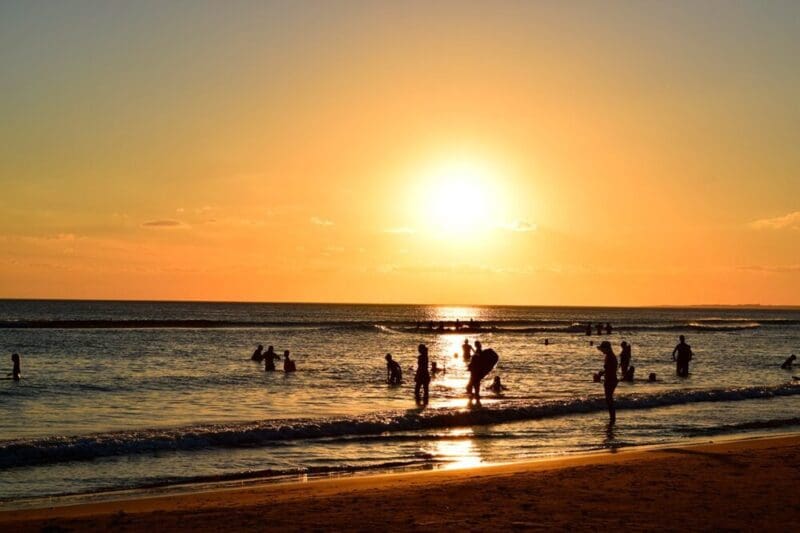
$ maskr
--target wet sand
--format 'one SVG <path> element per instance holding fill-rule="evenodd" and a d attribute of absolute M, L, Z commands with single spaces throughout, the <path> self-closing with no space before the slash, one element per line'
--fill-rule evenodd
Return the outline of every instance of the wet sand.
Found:
<path fill-rule="evenodd" d="M 352 477 L 283 484 L 268 483 L 249 487 L 32 510 L 0 512 L 0 531 L 107 531 L 150 531 L 317 530 L 427 530 L 494 531 L 532 529 L 600 530 L 608 528 L 631 530 L 699 530 L 738 529 L 777 531 L 797 530 L 800 519 L 800 435 L 653 449 L 635 449 L 576 457 L 477 468 Z"/>

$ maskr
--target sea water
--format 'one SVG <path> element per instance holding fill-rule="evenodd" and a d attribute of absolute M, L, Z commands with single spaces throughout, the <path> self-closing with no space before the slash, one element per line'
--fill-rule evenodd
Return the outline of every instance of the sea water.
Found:
<path fill-rule="evenodd" d="M 0 369 L 11 371 L 10 353 L 21 354 L 23 380 L 0 380 L 0 499 L 7 506 L 26 498 L 209 481 L 462 466 L 745 433 L 795 431 L 800 425 L 800 385 L 780 365 L 790 353 L 800 351 L 800 311 L 765 308 L 626 308 L 474 307 L 215 303 L 48 301 L 0 301 Z M 621 340 L 631 343 L 637 380 L 617 387 L 617 426 L 608 427 L 601 385 L 591 379 L 604 362 L 596 344 L 608 339 L 618 353 Z M 466 338 L 496 351 L 501 359 L 484 384 L 483 405 L 469 407 L 465 389 L 469 376 L 459 348 Z M 417 407 L 413 394 L 413 368 L 419 343 L 429 346 L 431 360 L 447 371 L 432 380 L 429 405 Z M 299 367 L 297 373 L 269 372 L 249 358 L 258 343 L 289 351 Z M 671 355 L 679 334 L 685 334 L 695 354 L 689 378 L 677 378 Z M 392 353 L 404 368 L 404 383 L 397 388 L 386 385 L 385 353 Z M 611 322 L 613 334 L 584 334 L 587 323 Z M 499 396 L 484 389 L 496 374 L 509 389 Z M 474 326 L 455 332 L 454 320 Z M 652 371 L 658 376 L 654 384 L 645 380 Z"/>

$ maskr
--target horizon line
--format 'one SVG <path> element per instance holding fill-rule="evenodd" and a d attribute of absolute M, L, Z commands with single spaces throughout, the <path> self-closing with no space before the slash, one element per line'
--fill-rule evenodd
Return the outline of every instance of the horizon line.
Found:
<path fill-rule="evenodd" d="M 215 304 L 310 305 L 371 306 L 408 306 L 431 307 L 516 307 L 539 308 L 618 308 L 714 308 L 721 309 L 730 308 L 749 309 L 762 308 L 785 309 L 800 309 L 800 304 L 764 304 L 754 303 L 732 304 L 653 304 L 631 305 L 617 305 L 599 304 L 595 305 L 559 304 L 502 304 L 430 303 L 405 303 L 391 302 L 381 303 L 373 302 L 293 301 L 221 300 L 185 299 L 140 299 L 88 298 L 37 298 L 15 297 L 0 297 L 0 302 L 13 301 L 48 302 L 93 302 L 126 303 L 182 303 Z"/>

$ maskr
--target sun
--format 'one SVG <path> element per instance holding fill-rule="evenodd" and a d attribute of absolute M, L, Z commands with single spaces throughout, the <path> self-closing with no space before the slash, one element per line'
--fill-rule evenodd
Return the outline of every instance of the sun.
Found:
<path fill-rule="evenodd" d="M 426 227 L 427 231 L 450 238 L 455 235 L 474 236 L 491 228 L 499 208 L 498 197 L 499 179 L 485 163 L 463 160 L 442 162 L 423 174 L 419 193 L 417 211 Z"/>

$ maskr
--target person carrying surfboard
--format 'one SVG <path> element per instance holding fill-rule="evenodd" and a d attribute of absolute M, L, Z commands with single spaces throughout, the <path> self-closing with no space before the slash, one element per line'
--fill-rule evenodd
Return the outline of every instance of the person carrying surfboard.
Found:
<path fill-rule="evenodd" d="M 467 393 L 471 403 L 474 399 L 477 405 L 480 405 L 480 386 L 481 380 L 489 374 L 500 358 L 495 351 L 491 349 L 483 350 L 482 345 L 480 341 L 475 341 L 475 352 L 468 366 L 470 373 L 470 378 L 467 385 Z"/>

